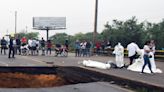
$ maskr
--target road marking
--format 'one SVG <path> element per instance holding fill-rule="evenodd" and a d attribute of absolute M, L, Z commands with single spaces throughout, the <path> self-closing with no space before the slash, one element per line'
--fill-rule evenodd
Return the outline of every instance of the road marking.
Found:
<path fill-rule="evenodd" d="M 10 66 L 8 64 L 3 62 L 4 61 L 0 61 L 0 64 L 2 64 L 6 66 Z"/>
<path fill-rule="evenodd" d="M 37 66 L 33 64 L 20 64 L 22 65 L 18 65 L 21 66 Z"/>
<path fill-rule="evenodd" d="M 46 63 L 36 59 L 30 58 L 26 56 L 22 56 L 22 58 L 25 58 L 39 63 L 46 64 Z"/>

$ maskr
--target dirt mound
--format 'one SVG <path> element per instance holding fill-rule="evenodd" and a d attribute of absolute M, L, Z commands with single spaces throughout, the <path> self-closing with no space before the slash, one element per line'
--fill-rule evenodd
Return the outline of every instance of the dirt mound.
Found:
<path fill-rule="evenodd" d="M 36 74 L 38 75 L 31 74 L 17 73 L 0 73 L 0 87 L 3 88 L 33 88 L 48 87 L 60 86 L 66 84 L 65 80 L 63 79 L 59 76 L 51 74 L 47 75 L 49 74 L 38 74 L 40 75 Z"/>

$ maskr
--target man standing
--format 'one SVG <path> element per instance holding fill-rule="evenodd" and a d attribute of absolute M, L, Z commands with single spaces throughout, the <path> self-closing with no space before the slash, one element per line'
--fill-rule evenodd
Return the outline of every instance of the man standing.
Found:
<path fill-rule="evenodd" d="M 17 51 L 18 49 L 19 53 L 20 56 L 21 52 L 21 41 L 19 37 L 17 37 L 16 40 L 16 48 L 15 53 L 18 54 Z"/>
<path fill-rule="evenodd" d="M 12 58 L 16 58 L 14 56 L 15 52 L 14 48 L 13 37 L 10 37 L 9 46 L 9 53 L 8 57 L 9 59 L 12 51 Z"/>
<path fill-rule="evenodd" d="M 91 44 L 89 41 L 87 41 L 86 46 L 86 55 L 87 53 L 86 57 L 88 54 L 89 58 L 91 56 L 90 52 Z"/>
<path fill-rule="evenodd" d="M 86 46 L 87 42 L 84 40 L 81 44 L 80 42 L 81 50 L 82 50 L 81 54 L 83 54 L 83 58 L 86 54 L 87 56 L 86 51 Z"/>
<path fill-rule="evenodd" d="M 42 36 L 42 40 L 40 42 L 41 47 L 42 51 L 42 55 L 45 55 L 45 41 Z"/>
<path fill-rule="evenodd" d="M 132 64 L 134 59 L 136 59 L 136 54 L 138 49 L 139 49 L 138 45 L 134 42 L 131 42 L 131 43 L 127 45 L 128 55 L 128 56 L 130 60 L 130 64 L 128 65 L 131 65 Z"/>
<path fill-rule="evenodd" d="M 100 55 L 100 52 L 101 44 L 98 40 L 98 42 L 96 42 L 96 54 L 99 55 Z"/>
<path fill-rule="evenodd" d="M 51 55 L 52 45 L 51 40 L 48 40 L 47 43 L 47 50 L 46 54 L 48 55 L 48 51 L 49 51 L 49 55 Z"/>
<path fill-rule="evenodd" d="M 6 47 L 7 43 L 7 42 L 4 38 L 4 36 L 1 41 L 1 55 L 3 50 L 4 50 L 4 55 L 6 55 L 6 51 L 7 45 Z"/>
<path fill-rule="evenodd" d="M 76 40 L 75 45 L 75 57 L 79 57 L 80 55 L 80 44 L 79 40 Z"/>

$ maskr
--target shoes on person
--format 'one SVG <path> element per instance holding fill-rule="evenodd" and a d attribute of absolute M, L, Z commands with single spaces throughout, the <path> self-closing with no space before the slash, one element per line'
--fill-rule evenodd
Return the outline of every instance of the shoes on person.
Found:
<path fill-rule="evenodd" d="M 138 74 L 143 74 L 145 72 L 141 72 Z"/>
<path fill-rule="evenodd" d="M 149 74 L 153 75 L 156 73 L 152 72 Z"/>

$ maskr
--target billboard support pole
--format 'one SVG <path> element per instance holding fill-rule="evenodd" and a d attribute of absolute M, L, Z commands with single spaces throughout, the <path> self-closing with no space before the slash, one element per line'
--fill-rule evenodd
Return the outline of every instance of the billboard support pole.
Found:
<path fill-rule="evenodd" d="M 49 34 L 49 28 L 47 26 L 46 30 L 47 34 L 47 40 L 48 42 Z"/>

